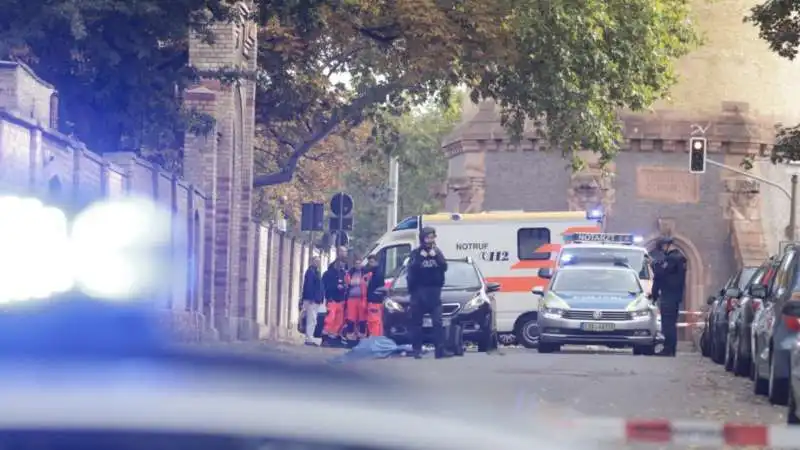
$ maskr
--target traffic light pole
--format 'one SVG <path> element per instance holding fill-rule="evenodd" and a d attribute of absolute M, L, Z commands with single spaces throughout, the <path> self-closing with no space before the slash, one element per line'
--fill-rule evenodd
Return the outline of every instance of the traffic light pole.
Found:
<path fill-rule="evenodd" d="M 777 189 L 785 195 L 790 200 L 790 212 L 788 238 L 791 242 L 795 242 L 796 226 L 796 204 L 797 194 L 798 174 L 791 174 L 791 192 L 779 184 L 764 178 L 760 177 L 739 169 L 720 163 L 710 159 L 706 159 L 706 164 L 741 175 L 747 178 L 752 179 L 773 187 Z"/>

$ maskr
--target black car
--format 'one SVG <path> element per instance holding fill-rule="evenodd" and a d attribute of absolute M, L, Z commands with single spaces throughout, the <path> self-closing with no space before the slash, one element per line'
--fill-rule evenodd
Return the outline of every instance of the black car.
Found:
<path fill-rule="evenodd" d="M 719 364 L 724 364 L 725 360 L 728 334 L 729 314 L 735 309 L 739 296 L 758 268 L 756 267 L 745 267 L 731 277 L 715 298 L 709 310 L 709 327 L 706 331 L 708 334 L 710 355 L 712 360 Z"/>
<path fill-rule="evenodd" d="M 740 376 L 751 375 L 752 357 L 751 341 L 753 320 L 757 311 L 763 306 L 765 292 L 776 272 L 780 259 L 773 257 L 765 261 L 750 280 L 734 303 L 735 307 L 729 315 L 728 334 L 725 361 L 725 368 Z"/>
<path fill-rule="evenodd" d="M 501 284 L 486 282 L 480 271 L 470 258 L 465 259 L 449 259 L 442 296 L 444 322 L 452 339 L 460 339 L 453 332 L 463 331 L 463 339 L 477 344 L 479 351 L 485 352 L 497 348 L 497 334 L 493 307 L 494 301 L 493 293 L 499 291 Z M 384 334 L 399 344 L 408 344 L 412 340 L 409 332 L 410 312 L 410 297 L 407 287 L 407 273 L 404 267 L 394 280 L 387 293 L 387 298 L 384 303 Z M 430 335 L 431 325 L 430 317 L 425 317 L 423 324 L 424 339 L 426 343 L 433 342 Z"/>

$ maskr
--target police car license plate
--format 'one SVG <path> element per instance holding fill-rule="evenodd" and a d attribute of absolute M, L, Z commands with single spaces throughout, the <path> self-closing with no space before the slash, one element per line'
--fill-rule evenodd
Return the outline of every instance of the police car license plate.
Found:
<path fill-rule="evenodd" d="M 423 320 L 423 327 L 429 328 L 432 327 L 432 321 L 430 317 L 424 317 Z M 450 324 L 450 318 L 443 318 L 443 326 L 449 326 Z"/>
<path fill-rule="evenodd" d="M 581 324 L 582 330 L 587 331 L 594 332 L 598 332 L 613 331 L 615 328 L 615 324 L 611 323 L 603 323 L 585 322 Z"/>

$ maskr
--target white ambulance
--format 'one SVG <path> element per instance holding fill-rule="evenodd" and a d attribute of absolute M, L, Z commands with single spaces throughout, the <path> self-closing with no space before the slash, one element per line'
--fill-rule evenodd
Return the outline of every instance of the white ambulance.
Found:
<path fill-rule="evenodd" d="M 500 283 L 501 289 L 495 295 L 495 319 L 500 341 L 507 344 L 516 342 L 531 349 L 538 344 L 539 334 L 537 320 L 538 303 L 541 298 L 531 293 L 533 287 L 546 285 L 548 281 L 539 277 L 539 268 L 556 268 L 556 259 L 566 236 L 581 232 L 592 233 L 601 231 L 602 211 L 578 212 L 548 212 L 490 211 L 470 214 L 444 213 L 408 217 L 381 238 L 369 253 L 377 257 L 385 277 L 389 280 L 404 263 L 411 250 L 419 245 L 419 231 L 426 226 L 435 227 L 438 236 L 437 244 L 447 258 L 471 257 L 489 282 Z"/>

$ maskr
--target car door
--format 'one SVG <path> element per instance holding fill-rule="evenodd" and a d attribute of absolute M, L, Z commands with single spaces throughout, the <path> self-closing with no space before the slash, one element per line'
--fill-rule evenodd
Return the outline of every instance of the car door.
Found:
<path fill-rule="evenodd" d="M 796 333 L 788 328 L 783 320 L 782 314 L 783 306 L 794 296 L 797 274 L 797 253 L 795 249 L 788 250 L 782 260 L 776 278 L 777 288 L 768 318 L 772 325 L 766 329 L 770 334 L 770 358 L 774 359 L 775 365 L 775 371 L 778 378 L 788 378 L 789 372 L 789 351 L 778 343 L 786 342 L 790 337 L 794 337 Z"/>
<path fill-rule="evenodd" d="M 762 317 L 763 325 L 758 341 L 757 340 L 759 354 L 758 360 L 760 373 L 769 373 L 769 363 L 771 358 L 775 356 L 771 353 L 773 349 L 771 345 L 776 335 L 782 334 L 780 329 L 781 323 L 779 319 L 781 305 L 790 294 L 790 289 L 789 285 L 793 278 L 791 273 L 796 257 L 796 253 L 793 249 L 784 254 L 782 258 L 767 299 Z"/>

